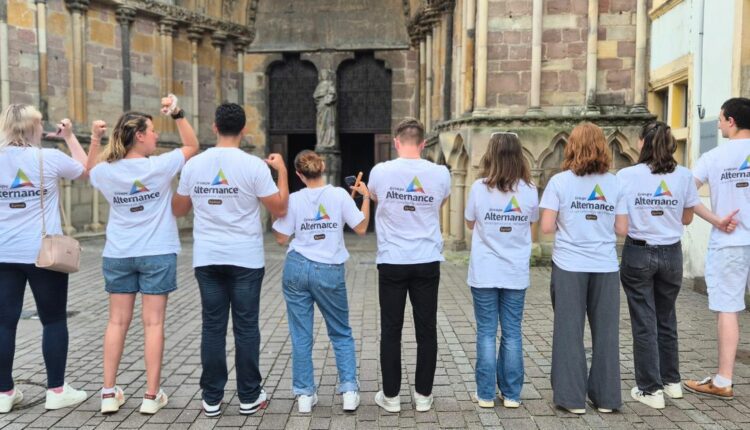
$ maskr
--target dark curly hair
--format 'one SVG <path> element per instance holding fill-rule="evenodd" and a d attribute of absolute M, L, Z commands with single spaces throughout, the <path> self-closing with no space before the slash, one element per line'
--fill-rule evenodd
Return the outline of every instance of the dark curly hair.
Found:
<path fill-rule="evenodd" d="M 678 164 L 673 155 L 676 149 L 676 143 L 671 133 L 671 129 L 666 123 L 659 121 L 654 121 L 645 125 L 642 129 L 639 137 L 643 140 L 643 144 L 638 161 L 650 167 L 652 174 L 659 174 L 672 173 Z"/>
<path fill-rule="evenodd" d="M 244 109 L 239 105 L 235 103 L 223 103 L 216 108 L 215 115 L 215 124 L 219 134 L 223 136 L 237 136 L 241 134 L 246 124 L 246 115 Z"/>

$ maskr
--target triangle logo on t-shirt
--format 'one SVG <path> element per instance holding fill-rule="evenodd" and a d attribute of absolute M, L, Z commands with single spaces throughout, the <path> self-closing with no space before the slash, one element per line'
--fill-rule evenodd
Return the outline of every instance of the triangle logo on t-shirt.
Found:
<path fill-rule="evenodd" d="M 211 185 L 229 185 L 226 177 L 224 174 L 223 170 L 220 168 L 216 176 L 212 182 Z"/>
<path fill-rule="evenodd" d="M 415 176 L 406 189 L 407 192 L 416 192 L 425 193 L 424 189 L 423 189 L 422 185 L 417 176 Z"/>
<path fill-rule="evenodd" d="M 597 183 L 588 198 L 589 201 L 596 200 L 607 201 L 605 196 L 600 187 Z"/>
<path fill-rule="evenodd" d="M 326 211 L 325 207 L 321 204 L 320 203 L 318 210 L 318 211 L 315 217 L 315 221 L 325 220 L 329 220 L 330 218 Z"/>
<path fill-rule="evenodd" d="M 33 184 L 28 177 L 23 171 L 20 167 L 17 172 L 16 176 L 10 188 L 13 189 L 23 187 L 33 187 Z"/>
<path fill-rule="evenodd" d="M 750 155 L 748 155 L 740 167 L 739 170 L 743 170 L 748 169 L 750 168 Z"/>
<path fill-rule="evenodd" d="M 668 196 L 672 197 L 672 194 L 664 180 L 662 180 L 659 186 L 656 190 L 653 197 Z"/>
<path fill-rule="evenodd" d="M 515 196 L 512 196 L 512 197 L 506 206 L 504 210 L 505 213 L 512 212 L 517 212 L 521 213 L 522 211 Z"/>
<path fill-rule="evenodd" d="M 135 180 L 132 186 L 129 194 L 131 195 L 136 194 L 142 192 L 147 192 L 150 190 L 139 180 Z"/>

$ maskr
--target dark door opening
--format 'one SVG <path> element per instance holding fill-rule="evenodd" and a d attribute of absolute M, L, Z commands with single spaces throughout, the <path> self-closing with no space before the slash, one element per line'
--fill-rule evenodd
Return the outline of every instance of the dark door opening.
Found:
<path fill-rule="evenodd" d="M 345 185 L 344 177 L 349 176 L 355 176 L 361 171 L 363 175 L 362 179 L 366 184 L 369 180 L 369 173 L 375 163 L 375 138 L 374 134 L 360 133 L 352 133 L 348 134 L 341 134 L 339 138 L 341 150 L 341 173 L 340 184 Z M 371 221 L 368 227 L 368 231 L 374 231 L 374 217 L 371 217 Z M 357 205 L 361 207 L 361 196 L 357 196 Z M 370 215 L 375 215 L 373 211 Z"/>
<path fill-rule="evenodd" d="M 287 137 L 287 145 L 285 159 L 289 177 L 289 189 L 290 193 L 297 191 L 304 188 L 304 185 L 295 172 L 294 164 L 294 160 L 297 154 L 305 150 L 314 150 L 316 143 L 316 134 L 289 134 Z"/>

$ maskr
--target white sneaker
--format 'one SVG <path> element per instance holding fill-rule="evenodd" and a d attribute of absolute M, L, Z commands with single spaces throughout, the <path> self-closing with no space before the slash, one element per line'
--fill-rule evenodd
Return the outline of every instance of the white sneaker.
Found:
<path fill-rule="evenodd" d="M 384 391 L 379 391 L 375 396 L 374 400 L 376 404 L 388 412 L 393 413 L 400 413 L 401 409 L 400 395 L 390 398 L 385 396 Z"/>
<path fill-rule="evenodd" d="M 87 393 L 82 390 L 78 390 L 74 389 L 66 383 L 64 383 L 62 393 L 56 393 L 50 390 L 46 390 L 46 396 L 45 409 L 50 410 L 54 410 L 77 405 L 83 402 L 87 399 Z"/>
<path fill-rule="evenodd" d="M 665 409 L 665 401 L 662 389 L 650 394 L 641 391 L 637 386 L 631 389 L 631 397 L 636 400 L 652 408 L 657 409 Z"/>
<path fill-rule="evenodd" d="M 476 392 L 474 393 L 473 394 L 473 400 L 478 404 L 480 408 L 494 408 L 494 399 L 490 400 L 484 400 L 480 399 L 477 392 Z"/>
<path fill-rule="evenodd" d="M 143 414 L 153 415 L 165 406 L 166 406 L 168 402 L 168 398 L 166 394 L 160 389 L 158 393 L 152 398 L 147 398 L 144 394 L 144 396 L 140 410 L 140 413 Z"/>
<path fill-rule="evenodd" d="M 7 394 L 0 394 L 0 413 L 3 414 L 10 412 L 14 406 L 20 403 L 23 399 L 23 395 L 21 391 L 17 388 L 15 388 L 13 393 L 9 395 Z"/>
<path fill-rule="evenodd" d="M 520 407 L 521 403 L 520 401 L 513 400 L 505 398 L 503 400 L 503 406 L 506 408 L 511 408 L 515 409 Z"/>
<path fill-rule="evenodd" d="M 614 411 L 613 409 L 607 408 L 598 407 L 597 409 L 600 413 L 609 414 L 609 413 L 613 413 Z"/>
<path fill-rule="evenodd" d="M 103 414 L 113 413 L 119 411 L 120 407 L 125 403 L 124 393 L 122 389 L 116 386 L 115 387 L 115 393 L 101 394 L 101 407 L 100 411 Z"/>
<path fill-rule="evenodd" d="M 245 403 L 240 403 L 240 414 L 245 415 L 249 415 L 253 414 L 259 410 L 267 407 L 269 403 L 267 393 L 262 389 L 258 397 L 255 402 L 247 404 Z"/>
<path fill-rule="evenodd" d="M 312 396 L 306 395 L 302 395 L 298 396 L 298 409 L 299 413 L 311 413 L 312 407 L 316 405 L 318 401 L 317 393 L 316 395 L 315 392 Z"/>
<path fill-rule="evenodd" d="M 202 405 L 205 417 L 216 417 L 220 415 L 221 413 L 221 401 L 215 405 L 211 405 L 209 404 L 204 400 L 202 400 Z"/>
<path fill-rule="evenodd" d="M 673 399 L 683 399 L 683 392 L 681 383 L 672 383 L 664 384 L 663 391 L 664 394 Z"/>
<path fill-rule="evenodd" d="M 415 391 L 414 394 L 414 399 L 417 412 L 425 412 L 430 410 L 432 406 L 433 402 L 433 395 L 425 396 L 420 394 Z"/>
<path fill-rule="evenodd" d="M 573 414 L 580 415 L 582 415 L 586 413 L 586 409 L 584 408 L 569 408 L 557 405 L 561 408 Z"/>
<path fill-rule="evenodd" d="M 358 407 L 360 403 L 360 396 L 358 392 L 354 391 L 350 391 L 343 393 L 343 411 L 355 411 Z"/>

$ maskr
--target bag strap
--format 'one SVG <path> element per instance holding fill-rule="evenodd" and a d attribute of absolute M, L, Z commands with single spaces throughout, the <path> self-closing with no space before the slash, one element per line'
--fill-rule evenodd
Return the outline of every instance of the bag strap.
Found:
<path fill-rule="evenodd" d="M 40 165 L 39 163 L 40 175 L 40 205 L 41 209 L 42 231 L 42 237 L 46 237 L 46 222 L 44 208 L 45 199 L 47 190 L 44 186 L 44 179 L 43 156 L 43 148 L 39 148 L 39 157 Z M 68 225 L 68 220 L 67 215 L 63 207 L 62 201 L 59 197 L 58 202 L 59 211 L 62 217 L 63 226 Z"/>
<path fill-rule="evenodd" d="M 42 232 L 42 238 L 46 237 L 46 227 L 44 207 L 45 197 L 46 192 L 44 185 L 44 180 L 43 157 L 43 150 L 41 147 L 39 150 L 39 159 L 40 181 L 40 204 L 41 210 Z"/>

